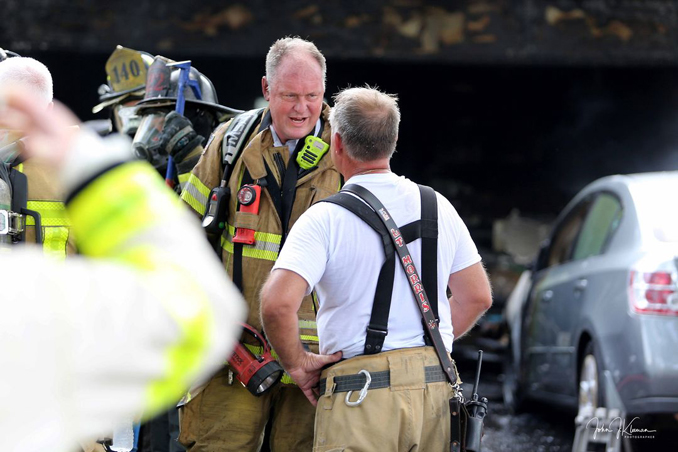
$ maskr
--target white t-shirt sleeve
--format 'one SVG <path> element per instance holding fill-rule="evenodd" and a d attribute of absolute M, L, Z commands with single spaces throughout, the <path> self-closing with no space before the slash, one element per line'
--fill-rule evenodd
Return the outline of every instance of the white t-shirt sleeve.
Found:
<path fill-rule="evenodd" d="M 452 229 L 450 248 L 455 250 L 454 256 L 450 272 L 452 274 L 462 270 L 481 261 L 481 257 L 478 252 L 477 248 L 471 237 L 467 227 L 455 209 L 448 200 L 438 194 L 439 214 L 442 220 L 440 224 L 447 224 L 451 225 Z"/>
<path fill-rule="evenodd" d="M 281 252 L 272 269 L 286 269 L 296 273 L 306 280 L 308 285 L 306 295 L 310 294 L 314 287 L 320 280 L 325 271 L 329 253 L 328 237 L 329 233 L 328 209 L 329 204 L 321 203 L 313 206 L 299 218 L 292 228 L 285 242 Z"/>

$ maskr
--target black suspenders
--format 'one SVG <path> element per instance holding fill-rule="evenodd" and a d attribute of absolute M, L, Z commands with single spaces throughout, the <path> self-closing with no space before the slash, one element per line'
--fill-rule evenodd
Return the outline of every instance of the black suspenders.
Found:
<path fill-rule="evenodd" d="M 381 351 L 385 338 L 388 333 L 388 320 L 392 296 L 396 262 L 394 246 L 389 232 L 374 210 L 354 196 L 346 192 L 352 187 L 348 185 L 339 193 L 321 201 L 336 204 L 345 208 L 353 213 L 364 221 L 381 237 L 384 248 L 386 259 L 381 269 L 378 279 L 371 316 L 367 329 L 364 354 L 373 354 Z M 431 187 L 419 185 L 421 200 L 421 208 L 422 218 L 404 226 L 400 230 L 406 244 L 422 237 L 422 282 L 426 293 L 431 294 L 431 309 L 436 319 L 439 319 L 437 301 L 437 240 L 438 236 L 437 203 L 435 192 Z M 428 335 L 424 334 L 426 344 L 431 345 Z"/>

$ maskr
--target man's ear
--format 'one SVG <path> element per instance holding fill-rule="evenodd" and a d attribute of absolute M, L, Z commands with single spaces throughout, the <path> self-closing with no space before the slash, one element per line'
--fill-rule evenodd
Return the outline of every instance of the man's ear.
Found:
<path fill-rule="evenodd" d="M 262 94 L 266 101 L 270 101 L 270 91 L 268 82 L 265 76 L 263 76 L 262 79 Z"/>
<path fill-rule="evenodd" d="M 334 131 L 333 136 L 333 142 L 332 147 L 339 155 L 343 154 L 344 150 L 343 149 L 343 142 L 340 134 Z"/>

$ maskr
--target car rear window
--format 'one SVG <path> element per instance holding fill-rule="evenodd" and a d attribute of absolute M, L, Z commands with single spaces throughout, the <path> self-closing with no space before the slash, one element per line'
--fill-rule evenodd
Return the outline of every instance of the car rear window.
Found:
<path fill-rule="evenodd" d="M 654 177 L 639 178 L 631 187 L 631 191 L 641 228 L 641 233 L 652 236 L 656 239 L 663 242 L 678 242 L 678 203 L 674 201 L 674 196 L 678 195 L 678 174 L 669 173 L 665 175 L 658 175 Z"/>

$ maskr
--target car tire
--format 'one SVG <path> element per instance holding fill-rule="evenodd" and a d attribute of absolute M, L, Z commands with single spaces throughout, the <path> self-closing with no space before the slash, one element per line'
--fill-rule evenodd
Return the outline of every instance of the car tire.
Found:
<path fill-rule="evenodd" d="M 578 379 L 578 415 L 588 406 L 594 413 L 596 408 L 601 407 L 606 407 L 604 379 L 601 365 L 602 361 L 599 354 L 596 349 L 592 341 L 588 343 L 587 342 L 581 363 Z M 630 441 L 625 436 L 621 441 L 619 450 L 622 452 L 629 452 L 633 450 Z"/>
<path fill-rule="evenodd" d="M 593 342 L 587 342 L 580 366 L 578 382 L 578 414 L 589 408 L 593 413 L 597 407 L 605 407 L 604 386 L 601 367 L 601 361 Z"/>
<path fill-rule="evenodd" d="M 513 414 L 519 413 L 525 410 L 526 406 L 524 391 L 521 386 L 518 373 L 516 372 L 511 345 L 510 343 L 503 362 L 503 373 L 504 377 L 502 383 L 502 394 L 505 407 Z"/>

